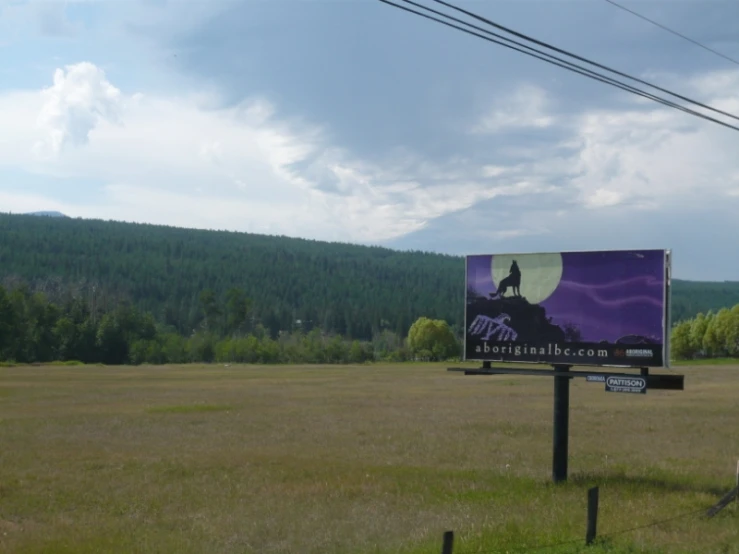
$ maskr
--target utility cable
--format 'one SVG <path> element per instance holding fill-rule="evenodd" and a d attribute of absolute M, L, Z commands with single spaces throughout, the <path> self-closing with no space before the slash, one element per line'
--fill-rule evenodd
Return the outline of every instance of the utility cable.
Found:
<path fill-rule="evenodd" d="M 604 0 L 612 5 L 632 14 L 639 18 L 644 20 L 700 47 L 733 63 L 739 66 L 739 61 L 736 60 L 713 49 L 670 28 L 646 17 L 612 0 Z"/>
<path fill-rule="evenodd" d="M 473 18 L 523 39 L 568 56 L 618 75 L 635 81 L 690 103 L 737 120 L 739 120 L 739 116 L 712 107 L 655 85 L 646 81 L 585 58 L 531 37 L 494 22 L 484 17 L 454 5 L 444 0 L 432 0 L 435 2 L 465 14 Z"/>
<path fill-rule="evenodd" d="M 667 106 L 718 124 L 733 130 L 739 131 L 738 127 L 698 112 L 616 80 L 610 77 L 602 75 L 547 53 L 539 51 L 531 47 L 482 29 L 485 33 L 500 37 L 521 47 L 516 47 L 442 20 L 414 10 L 387 0 L 378 0 L 386 4 L 419 16 L 426 18 L 485 40 L 525 54 L 590 78 L 616 87 Z M 401 0 L 433 12 L 477 29 L 480 28 L 424 6 L 417 4 L 411 0 Z M 536 53 L 529 52 L 521 48 L 531 50 Z"/>
<path fill-rule="evenodd" d="M 388 4 L 454 28 L 492 42 L 556 65 L 593 79 L 616 87 L 696 116 L 704 118 L 736 130 L 736 127 L 700 113 L 617 80 L 542 51 L 486 29 L 423 5 L 417 3 L 412 0 L 401 0 L 407 3 L 477 30 L 484 33 L 520 47 L 516 48 L 511 46 L 437 19 L 393 3 L 379 0 Z M 525 52 L 519 48 L 524 48 L 536 53 Z M 542 56 L 549 58 L 555 61 L 543 58 Z"/>

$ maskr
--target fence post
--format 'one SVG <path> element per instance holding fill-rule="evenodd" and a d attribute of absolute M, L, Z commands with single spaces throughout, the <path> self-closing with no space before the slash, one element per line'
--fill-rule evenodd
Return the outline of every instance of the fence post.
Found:
<path fill-rule="evenodd" d="M 454 532 L 452 531 L 446 531 L 444 534 L 443 539 L 442 554 L 453 554 L 453 550 Z"/>
<path fill-rule="evenodd" d="M 595 541 L 597 533 L 598 503 L 599 504 L 599 487 L 594 487 L 588 490 L 587 526 L 586 537 L 586 545 L 590 545 Z"/>

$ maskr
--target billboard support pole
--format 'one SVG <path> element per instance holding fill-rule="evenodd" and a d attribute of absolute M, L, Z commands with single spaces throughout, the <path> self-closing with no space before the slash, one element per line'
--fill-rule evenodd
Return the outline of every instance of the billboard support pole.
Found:
<path fill-rule="evenodd" d="M 558 376 L 557 373 L 567 373 L 571 367 L 566 365 L 554 365 L 555 375 L 554 379 L 553 428 L 553 453 L 552 474 L 554 483 L 566 481 L 568 472 L 569 414 L 569 402 L 570 382 L 571 376 Z"/>

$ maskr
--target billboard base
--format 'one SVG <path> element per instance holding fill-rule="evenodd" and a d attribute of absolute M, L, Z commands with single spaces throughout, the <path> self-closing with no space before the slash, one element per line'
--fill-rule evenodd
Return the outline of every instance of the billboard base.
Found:
<path fill-rule="evenodd" d="M 666 374 L 649 374 L 649 368 L 640 368 L 640 373 L 621 373 L 601 371 L 573 371 L 571 365 L 553 365 L 551 370 L 502 367 L 492 367 L 490 362 L 483 362 L 483 367 L 478 369 L 460 368 L 447 368 L 451 372 L 462 372 L 466 375 L 512 375 L 549 376 L 554 378 L 553 401 L 553 443 L 552 478 L 555 483 L 567 481 L 568 469 L 569 416 L 570 380 L 577 377 L 586 378 L 587 381 L 604 383 L 606 392 L 640 393 L 645 394 L 647 390 L 684 390 L 684 375 Z"/>

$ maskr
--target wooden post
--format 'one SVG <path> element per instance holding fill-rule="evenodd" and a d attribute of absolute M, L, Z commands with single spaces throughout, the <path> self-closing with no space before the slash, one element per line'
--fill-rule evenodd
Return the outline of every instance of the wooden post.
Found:
<path fill-rule="evenodd" d="M 599 487 L 594 487 L 588 490 L 587 526 L 586 537 L 586 545 L 590 545 L 595 541 L 597 534 L 597 523 L 599 499 Z"/>
<path fill-rule="evenodd" d="M 444 534 L 443 539 L 442 554 L 453 554 L 453 550 L 454 532 L 452 531 L 446 531 Z"/>

